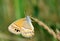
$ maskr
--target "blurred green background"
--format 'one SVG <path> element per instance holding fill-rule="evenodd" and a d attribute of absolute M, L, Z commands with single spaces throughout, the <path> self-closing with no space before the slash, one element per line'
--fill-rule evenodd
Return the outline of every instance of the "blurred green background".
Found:
<path fill-rule="evenodd" d="M 36 22 L 33 22 L 33 23 L 35 30 L 35 36 L 34 37 L 29 39 L 21 37 L 20 35 L 15 35 L 9 32 L 8 30 L 8 26 L 14 21 L 21 18 L 25 17 L 27 15 L 34 17 L 42 21 L 50 27 L 56 32 L 56 29 L 60 30 L 60 0 L 0 0 L 0 41 L 57 41 L 57 39 L 56 39 L 51 35 L 47 32 L 49 31 L 46 31 L 43 27 L 39 26 Z"/>

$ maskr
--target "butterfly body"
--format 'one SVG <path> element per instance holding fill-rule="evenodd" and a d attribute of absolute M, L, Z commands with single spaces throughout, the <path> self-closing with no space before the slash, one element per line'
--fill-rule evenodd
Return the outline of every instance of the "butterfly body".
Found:
<path fill-rule="evenodd" d="M 32 25 L 31 20 L 29 19 L 29 17 L 26 18 L 22 18 L 22 19 L 17 20 L 17 21 L 14 22 L 8 27 L 8 29 L 11 33 L 14 33 L 14 34 L 21 34 L 23 36 L 28 38 L 34 36 L 34 28 L 33 25 Z M 27 19 L 28 18 L 28 19 Z"/>

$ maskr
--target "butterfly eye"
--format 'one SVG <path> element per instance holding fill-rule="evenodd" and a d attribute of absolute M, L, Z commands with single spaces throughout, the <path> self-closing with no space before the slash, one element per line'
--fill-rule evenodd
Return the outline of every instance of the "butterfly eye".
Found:
<path fill-rule="evenodd" d="M 16 29 L 15 30 L 16 32 L 20 32 L 20 30 Z"/>

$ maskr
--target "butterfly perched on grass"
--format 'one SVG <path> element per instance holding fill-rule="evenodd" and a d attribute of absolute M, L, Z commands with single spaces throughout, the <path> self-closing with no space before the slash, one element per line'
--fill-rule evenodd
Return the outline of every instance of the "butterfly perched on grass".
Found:
<path fill-rule="evenodd" d="M 29 16 L 28 15 L 27 17 L 20 19 L 16 21 L 9 25 L 8 30 L 12 33 L 18 35 L 20 34 L 24 37 L 29 38 L 33 36 L 34 36 L 34 28 L 31 22 L 31 20 Z"/>

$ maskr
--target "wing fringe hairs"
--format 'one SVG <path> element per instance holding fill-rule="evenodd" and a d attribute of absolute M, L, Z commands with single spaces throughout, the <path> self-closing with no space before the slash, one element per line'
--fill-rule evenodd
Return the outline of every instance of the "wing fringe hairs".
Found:
<path fill-rule="evenodd" d="M 60 40 L 60 37 L 59 39 L 60 35 L 59 37 L 56 36 L 59 34 L 57 34 L 50 28 L 44 23 L 36 18 L 30 17 L 32 19 L 36 22 L 41 26 L 43 26 L 43 28 L 47 30 L 52 36 L 53 34 L 53 37 L 59 40 Z"/>

